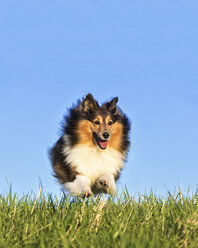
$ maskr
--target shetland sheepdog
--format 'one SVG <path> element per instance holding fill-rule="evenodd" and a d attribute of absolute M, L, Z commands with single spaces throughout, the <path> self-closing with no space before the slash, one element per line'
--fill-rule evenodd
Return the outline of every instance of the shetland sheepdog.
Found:
<path fill-rule="evenodd" d="M 130 123 L 127 117 L 116 104 L 118 101 L 118 96 L 100 106 L 91 94 L 88 94 L 84 99 L 78 100 L 77 105 L 72 107 L 69 111 L 69 114 L 64 117 L 63 128 L 63 134 L 50 151 L 50 157 L 52 164 L 54 175 L 71 196 L 80 196 L 87 197 L 99 193 L 105 193 L 115 195 L 117 192 L 116 182 L 120 175 L 121 170 L 123 167 L 129 147 L 129 137 Z"/>

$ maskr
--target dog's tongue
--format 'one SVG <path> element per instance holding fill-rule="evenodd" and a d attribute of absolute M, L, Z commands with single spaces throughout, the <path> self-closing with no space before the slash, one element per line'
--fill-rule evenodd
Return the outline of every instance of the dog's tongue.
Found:
<path fill-rule="evenodd" d="M 102 149 L 106 149 L 107 147 L 107 145 L 108 141 L 100 141 L 99 143 Z"/>

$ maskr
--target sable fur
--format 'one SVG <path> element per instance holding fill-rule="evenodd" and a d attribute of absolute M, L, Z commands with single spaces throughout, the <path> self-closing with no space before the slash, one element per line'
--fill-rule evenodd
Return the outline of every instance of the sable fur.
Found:
<path fill-rule="evenodd" d="M 120 172 L 124 164 L 129 147 L 129 136 L 130 124 L 128 118 L 120 109 L 117 105 L 118 98 L 116 97 L 100 106 L 90 93 L 86 97 L 78 101 L 76 106 L 72 107 L 64 118 L 62 135 L 50 151 L 50 157 L 55 176 L 63 186 L 72 196 L 83 195 L 90 195 L 93 193 L 98 193 L 103 192 L 112 194 L 116 194 L 116 188 L 115 181 L 119 178 Z M 109 137 L 104 138 L 105 133 L 109 135 Z"/>

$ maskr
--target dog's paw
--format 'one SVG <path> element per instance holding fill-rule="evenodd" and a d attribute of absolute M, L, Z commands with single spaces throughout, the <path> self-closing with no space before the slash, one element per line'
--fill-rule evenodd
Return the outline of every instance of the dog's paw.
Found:
<path fill-rule="evenodd" d="M 108 179 L 104 178 L 102 178 L 98 180 L 98 184 L 102 187 L 104 187 L 104 188 L 109 186 L 109 182 Z"/>
<path fill-rule="evenodd" d="M 108 176 L 106 175 L 101 176 L 97 181 L 96 179 L 96 185 L 97 187 L 102 189 L 103 187 L 105 189 L 110 186 L 110 181 Z"/>
<path fill-rule="evenodd" d="M 87 189 L 82 190 L 81 195 L 83 198 L 87 198 L 92 196 L 93 194 L 91 190 L 92 189 L 87 188 Z"/>
<path fill-rule="evenodd" d="M 117 189 L 113 175 L 110 175 L 106 174 L 104 175 L 103 175 L 96 180 L 95 184 L 95 188 L 96 192 L 103 192 L 109 194 L 115 195 L 117 193 Z"/>
<path fill-rule="evenodd" d="M 74 196 L 72 197 L 76 197 L 80 196 L 84 198 L 91 196 L 93 194 L 89 185 L 85 183 L 85 179 L 84 181 L 82 180 L 78 180 L 81 178 L 78 178 L 72 182 L 65 183 L 64 185 L 63 185 L 66 190 L 68 191 L 69 195 Z"/>

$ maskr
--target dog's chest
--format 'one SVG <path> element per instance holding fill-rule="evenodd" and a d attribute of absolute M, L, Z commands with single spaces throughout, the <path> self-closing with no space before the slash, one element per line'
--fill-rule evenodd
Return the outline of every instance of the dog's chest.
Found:
<path fill-rule="evenodd" d="M 108 148 L 105 150 L 100 150 L 96 147 L 91 147 L 79 146 L 81 147 L 76 147 L 71 149 L 67 149 L 65 152 L 67 156 L 66 161 L 72 167 L 76 166 L 74 167 L 78 170 L 77 171 L 89 177 L 92 183 L 96 182 L 95 181 L 100 175 L 109 173 L 115 175 L 123 166 L 124 156 L 119 152 L 114 149 L 110 148 Z"/>

